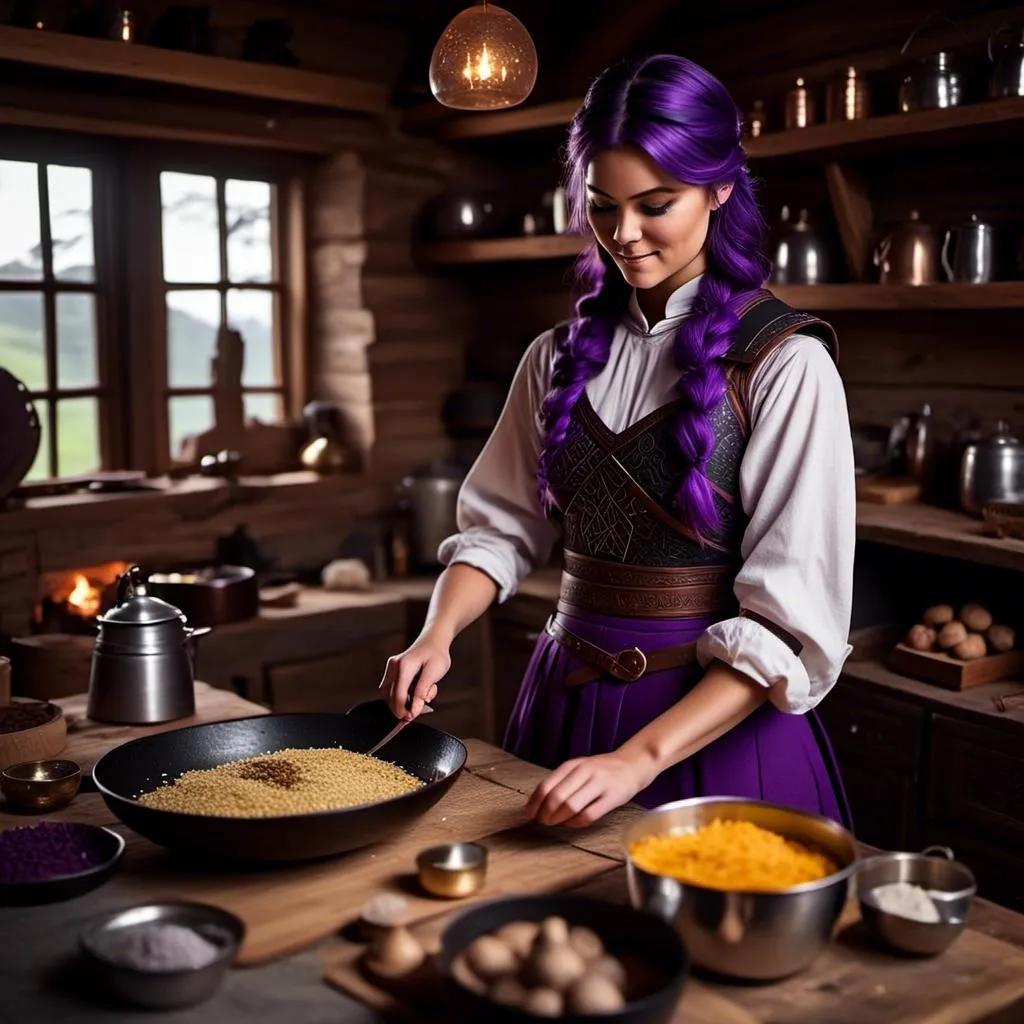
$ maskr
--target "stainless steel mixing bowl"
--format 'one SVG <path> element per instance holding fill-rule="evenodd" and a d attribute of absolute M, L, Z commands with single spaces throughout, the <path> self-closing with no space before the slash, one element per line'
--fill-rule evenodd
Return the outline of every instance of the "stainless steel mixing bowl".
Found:
<path fill-rule="evenodd" d="M 758 981 L 773 980 L 797 973 L 812 962 L 829 941 L 847 899 L 850 877 L 857 865 L 858 853 L 855 837 L 835 821 L 771 803 L 730 797 L 701 797 L 669 803 L 647 813 L 626 831 L 624 838 L 630 899 L 634 906 L 656 914 L 673 924 L 682 937 L 695 965 L 720 975 Z M 648 871 L 636 864 L 629 852 L 633 843 L 645 836 L 694 831 L 716 819 L 747 821 L 827 853 L 839 866 L 838 871 L 820 880 L 779 891 L 727 891 L 694 885 Z"/>

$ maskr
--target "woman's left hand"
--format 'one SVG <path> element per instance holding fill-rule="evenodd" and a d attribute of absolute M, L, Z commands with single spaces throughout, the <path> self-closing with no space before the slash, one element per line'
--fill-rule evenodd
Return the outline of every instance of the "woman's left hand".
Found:
<path fill-rule="evenodd" d="M 627 803 L 653 780 L 653 775 L 629 758 L 619 753 L 609 753 L 575 759 L 565 762 L 547 776 L 536 788 L 526 804 L 526 815 L 542 824 L 552 826 L 585 827 L 594 823 L 610 811 Z"/>

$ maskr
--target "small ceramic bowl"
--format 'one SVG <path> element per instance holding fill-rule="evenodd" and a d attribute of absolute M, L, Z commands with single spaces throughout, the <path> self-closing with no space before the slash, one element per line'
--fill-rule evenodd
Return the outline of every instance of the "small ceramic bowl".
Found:
<path fill-rule="evenodd" d="M 244 923 L 234 915 L 211 905 L 187 902 L 166 902 L 141 905 L 106 915 L 94 921 L 84 929 L 79 938 L 80 949 L 105 986 L 124 1002 L 151 1009 L 174 1009 L 197 1005 L 213 995 L 231 966 L 244 938 Z M 219 947 L 216 958 L 202 967 L 173 970 L 148 970 L 126 965 L 114 958 L 111 952 L 112 941 L 125 929 L 154 923 L 179 925 L 192 929 Z"/>
<path fill-rule="evenodd" d="M 487 851 L 482 845 L 474 843 L 456 843 L 436 846 L 421 851 L 417 858 L 418 878 L 424 889 L 432 894 L 450 898 L 460 898 L 473 894 L 482 888 L 486 879 Z"/>
<path fill-rule="evenodd" d="M 919 853 L 901 852 L 887 853 L 865 859 L 857 871 L 855 884 L 863 920 L 872 936 L 885 947 L 893 951 L 920 956 L 934 956 L 946 950 L 962 932 L 976 891 L 975 875 L 963 864 L 956 861 L 951 850 L 945 847 L 932 846 Z M 922 922 L 888 912 L 882 909 L 872 897 L 872 891 L 881 885 L 905 881 L 929 891 L 941 919 L 937 922 Z"/>
<path fill-rule="evenodd" d="M 42 813 L 53 811 L 63 807 L 70 803 L 78 793 L 81 782 L 81 771 L 78 764 L 69 760 L 33 760 L 10 765 L 0 773 L 0 787 L 10 807 L 15 810 Z"/>

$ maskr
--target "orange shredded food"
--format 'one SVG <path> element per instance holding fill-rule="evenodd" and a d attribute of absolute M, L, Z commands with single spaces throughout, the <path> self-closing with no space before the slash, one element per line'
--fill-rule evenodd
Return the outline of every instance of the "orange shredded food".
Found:
<path fill-rule="evenodd" d="M 837 871 L 839 867 L 831 858 L 802 844 L 748 822 L 716 819 L 696 831 L 648 836 L 631 844 L 630 853 L 635 863 L 646 871 L 708 888 L 731 891 L 777 891 L 821 879 Z"/>

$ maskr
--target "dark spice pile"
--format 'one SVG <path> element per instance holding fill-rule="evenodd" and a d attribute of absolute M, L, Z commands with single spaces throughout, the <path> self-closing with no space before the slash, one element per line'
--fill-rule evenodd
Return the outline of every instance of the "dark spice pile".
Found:
<path fill-rule="evenodd" d="M 46 703 L 35 702 L 31 703 L 16 703 L 12 705 L 0 707 L 0 734 L 10 733 L 36 727 L 44 724 L 55 717 L 58 709 L 53 705 Z"/>
<path fill-rule="evenodd" d="M 293 762 L 283 759 L 267 759 L 252 760 L 242 766 L 238 772 L 239 777 L 275 786 L 284 789 L 292 789 L 301 781 L 302 775 L 298 768 Z"/>
<path fill-rule="evenodd" d="M 37 825 L 13 828 L 0 833 L 0 882 L 8 883 L 44 880 L 58 876 L 75 874 L 99 865 L 109 859 L 112 851 L 108 836 L 91 826 L 74 823 L 42 822 Z"/>

